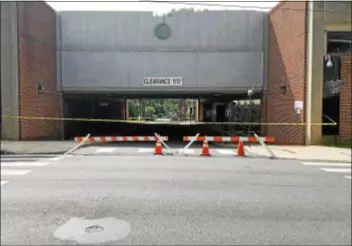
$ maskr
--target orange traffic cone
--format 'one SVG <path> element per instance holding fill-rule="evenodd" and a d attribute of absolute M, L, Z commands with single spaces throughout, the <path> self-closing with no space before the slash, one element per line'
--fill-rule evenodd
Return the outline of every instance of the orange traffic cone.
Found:
<path fill-rule="evenodd" d="M 163 155 L 162 150 L 162 146 L 160 141 L 158 140 L 157 139 L 156 146 L 154 151 L 154 155 Z"/>
<path fill-rule="evenodd" d="M 239 141 L 238 147 L 237 150 L 237 156 L 239 156 L 244 157 L 245 155 L 245 153 L 243 141 Z"/>
<path fill-rule="evenodd" d="M 203 143 L 202 149 L 201 156 L 211 156 L 210 151 L 209 153 L 209 148 L 207 140 L 205 139 Z"/>

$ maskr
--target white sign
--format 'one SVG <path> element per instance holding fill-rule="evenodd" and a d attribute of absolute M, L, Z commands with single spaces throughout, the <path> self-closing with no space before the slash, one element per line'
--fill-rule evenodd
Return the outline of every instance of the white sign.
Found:
<path fill-rule="evenodd" d="M 143 86 L 182 86 L 183 84 L 182 77 L 145 77 L 143 81 Z"/>
<path fill-rule="evenodd" d="M 294 110 L 298 113 L 296 114 L 300 114 L 300 113 L 303 109 L 303 101 L 299 100 L 296 100 L 294 103 Z"/>

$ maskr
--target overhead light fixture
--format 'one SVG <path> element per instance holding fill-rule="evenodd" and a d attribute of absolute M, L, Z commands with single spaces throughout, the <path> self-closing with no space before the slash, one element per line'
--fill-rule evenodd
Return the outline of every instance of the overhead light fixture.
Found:
<path fill-rule="evenodd" d="M 37 90 L 38 94 L 40 94 L 44 92 L 45 90 L 45 85 L 44 87 L 43 82 L 39 82 L 37 86 Z"/>
<path fill-rule="evenodd" d="M 280 92 L 281 90 L 282 94 L 286 94 L 287 90 L 287 86 L 285 85 L 281 85 L 280 88 Z"/>
<path fill-rule="evenodd" d="M 250 98 L 254 93 L 254 87 L 251 88 L 247 90 L 247 94 Z"/>
<path fill-rule="evenodd" d="M 326 55 L 325 57 L 325 61 L 327 61 L 326 64 L 327 67 L 330 68 L 334 65 L 333 64 L 331 60 L 331 56 L 330 55 Z"/>

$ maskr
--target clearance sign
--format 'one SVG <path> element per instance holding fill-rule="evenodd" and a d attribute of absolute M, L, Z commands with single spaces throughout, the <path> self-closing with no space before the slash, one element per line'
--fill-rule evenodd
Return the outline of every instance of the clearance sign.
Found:
<path fill-rule="evenodd" d="M 164 87 L 179 87 L 183 85 L 182 77 L 145 77 L 143 81 L 143 86 L 147 86 Z"/>

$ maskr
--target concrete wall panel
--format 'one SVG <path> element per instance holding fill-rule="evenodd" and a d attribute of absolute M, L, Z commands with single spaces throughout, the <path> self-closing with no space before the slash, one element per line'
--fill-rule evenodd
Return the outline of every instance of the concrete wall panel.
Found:
<path fill-rule="evenodd" d="M 251 11 L 217 11 L 213 12 L 180 12 L 164 18 L 160 17 L 154 17 L 151 12 L 63 12 L 59 13 L 61 21 L 62 79 L 63 91 L 73 88 L 85 90 L 90 89 L 108 89 L 113 90 L 142 88 L 143 76 L 183 76 L 184 88 L 192 88 L 201 90 L 207 88 L 247 88 L 251 86 L 261 87 L 263 83 L 263 27 L 263 23 L 266 13 Z M 171 27 L 171 36 L 165 40 L 159 40 L 154 34 L 155 26 L 163 21 Z"/>
<path fill-rule="evenodd" d="M 150 76 L 157 76 L 183 77 L 183 88 L 213 88 L 214 90 L 225 87 L 229 88 L 234 87 L 248 88 L 250 86 L 257 86 L 262 84 L 262 71 L 263 63 L 262 52 L 253 53 L 243 52 L 232 52 L 228 53 L 224 52 L 203 52 L 201 53 L 191 52 L 97 52 L 99 51 L 84 52 L 66 51 L 62 53 L 62 58 L 63 88 L 79 88 L 83 86 L 96 89 L 121 88 L 141 88 L 143 85 L 143 78 Z"/>
<path fill-rule="evenodd" d="M 342 22 L 351 23 L 351 19 L 352 11 L 351 12 L 352 6 L 352 2 L 348 1 L 342 2 L 344 1 L 326 1 L 325 3 L 324 1 L 326 13 L 325 11 L 324 21 L 325 23 Z"/>

